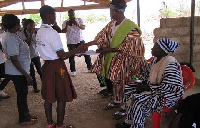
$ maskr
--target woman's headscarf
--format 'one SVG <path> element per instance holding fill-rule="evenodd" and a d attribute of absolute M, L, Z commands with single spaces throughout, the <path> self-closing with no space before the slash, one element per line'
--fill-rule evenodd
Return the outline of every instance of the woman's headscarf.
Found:
<path fill-rule="evenodd" d="M 160 38 L 162 39 L 158 39 L 157 42 L 162 49 L 167 53 L 173 52 L 172 53 L 176 51 L 178 47 L 179 46 L 177 42 L 171 40 L 166 38 Z"/>

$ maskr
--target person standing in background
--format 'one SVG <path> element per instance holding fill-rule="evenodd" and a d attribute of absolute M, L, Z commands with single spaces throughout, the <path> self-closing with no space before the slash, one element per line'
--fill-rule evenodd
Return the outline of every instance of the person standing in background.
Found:
<path fill-rule="evenodd" d="M 0 38 L 0 79 L 3 78 L 4 78 L 2 82 L 1 80 L 0 89 L 0 98 L 5 99 L 9 98 L 10 96 L 3 91 L 3 90 L 8 83 L 11 79 L 6 75 L 5 74 L 5 65 L 4 54 L 2 50 L 2 37 L 5 33 L 4 29 L 1 23 Z"/>
<path fill-rule="evenodd" d="M 82 30 L 86 29 L 85 28 L 85 26 L 81 18 L 75 18 L 75 14 L 73 9 L 70 9 L 68 12 L 69 19 L 64 21 L 62 25 L 62 32 L 65 33 L 66 33 L 67 43 L 68 50 L 70 51 L 76 48 L 81 44 L 85 44 L 85 42 L 82 34 Z M 75 56 L 73 56 L 69 58 L 70 68 L 71 72 L 71 76 L 76 76 L 75 60 L 74 59 Z M 84 55 L 85 59 L 87 66 L 88 71 L 89 73 L 92 66 L 91 59 L 90 55 Z"/>
<path fill-rule="evenodd" d="M 24 29 L 18 33 L 19 37 L 23 40 L 29 45 L 30 51 L 31 62 L 30 65 L 30 74 L 33 80 L 33 85 L 34 91 L 35 93 L 39 93 L 40 91 L 37 86 L 37 83 L 35 75 L 35 72 L 34 65 L 39 75 L 41 80 L 42 80 L 42 72 L 40 58 L 38 52 L 35 51 L 36 45 L 36 39 L 35 22 L 31 19 L 26 19 L 26 21 L 24 23 Z"/>
<path fill-rule="evenodd" d="M 19 115 L 19 124 L 22 125 L 31 125 L 35 124 L 37 120 L 37 116 L 30 115 L 27 100 L 28 89 L 28 85 L 32 85 L 32 79 L 30 75 L 29 76 L 30 60 L 30 55 L 29 46 L 22 40 L 19 37 L 16 33 L 20 30 L 20 21 L 17 16 L 16 16 L 12 14 L 5 14 L 2 18 L 2 23 L 5 29 L 7 30 L 4 35 L 2 41 L 3 53 L 4 51 L 6 59 L 5 68 L 5 74 L 9 76 L 13 82 L 14 84 L 17 95 L 17 104 Z"/>

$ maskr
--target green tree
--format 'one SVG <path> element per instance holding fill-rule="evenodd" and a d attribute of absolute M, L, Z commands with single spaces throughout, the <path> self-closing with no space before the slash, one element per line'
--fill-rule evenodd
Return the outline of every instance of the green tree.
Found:
<path fill-rule="evenodd" d="M 40 15 L 38 14 L 31 14 L 28 16 L 28 20 L 29 19 L 35 20 L 33 21 L 37 24 L 40 24 L 42 20 L 41 19 Z"/>
<path fill-rule="evenodd" d="M 176 12 L 180 13 L 179 14 L 179 16 L 185 16 L 189 14 L 190 14 L 190 6 L 192 6 L 187 4 L 188 2 L 188 0 L 182 0 L 180 1 L 179 2 L 179 6 L 180 7 L 176 8 Z"/>
<path fill-rule="evenodd" d="M 196 1 L 195 6 L 195 10 L 196 8 L 195 13 L 196 11 L 199 16 L 200 14 L 200 1 Z"/>
<path fill-rule="evenodd" d="M 173 12 L 170 8 L 165 9 L 167 10 L 160 11 L 160 16 L 163 17 L 167 18 L 177 16 L 178 15 L 177 12 Z"/>
<path fill-rule="evenodd" d="M 98 21 L 99 21 L 103 22 L 108 20 L 108 18 L 104 15 L 102 14 L 100 15 L 92 13 L 90 14 L 89 15 L 85 17 L 85 22 L 89 22 L 92 23 Z"/>

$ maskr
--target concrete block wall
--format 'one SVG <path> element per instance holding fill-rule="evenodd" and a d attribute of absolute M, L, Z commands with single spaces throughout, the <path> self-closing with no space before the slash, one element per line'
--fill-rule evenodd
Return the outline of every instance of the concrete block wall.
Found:
<path fill-rule="evenodd" d="M 190 22 L 191 18 L 189 17 L 181 17 L 179 18 L 164 18 L 160 20 L 160 27 L 154 29 L 154 37 L 153 41 L 155 42 L 157 39 L 165 37 L 170 39 L 179 43 L 179 47 L 177 51 L 174 53 L 170 55 L 174 56 L 178 61 L 179 62 L 190 62 Z M 194 38 L 193 57 L 193 67 L 196 69 L 200 68 L 200 18 L 199 16 L 194 18 Z"/>

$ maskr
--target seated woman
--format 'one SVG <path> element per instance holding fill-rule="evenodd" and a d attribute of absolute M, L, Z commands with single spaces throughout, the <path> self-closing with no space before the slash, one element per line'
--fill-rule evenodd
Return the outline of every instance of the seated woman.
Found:
<path fill-rule="evenodd" d="M 139 85 L 138 85 L 135 90 L 130 97 L 130 100 L 125 103 L 126 109 L 126 117 L 125 122 L 116 124 L 116 128 L 144 128 L 145 124 L 145 117 L 148 117 L 152 111 L 160 112 L 163 110 L 164 104 L 164 98 L 166 101 L 165 107 L 169 108 L 174 106 L 182 96 L 184 93 L 184 89 L 181 72 L 180 65 L 174 57 L 167 55 L 171 52 L 175 52 L 176 51 L 178 47 L 178 43 L 166 38 L 162 38 L 158 40 L 157 41 L 152 49 L 152 54 L 154 58 L 146 67 L 141 74 L 140 79 L 147 82 L 142 82 L 147 84 Z M 124 97 L 126 97 L 126 93 L 124 93 Z"/>

